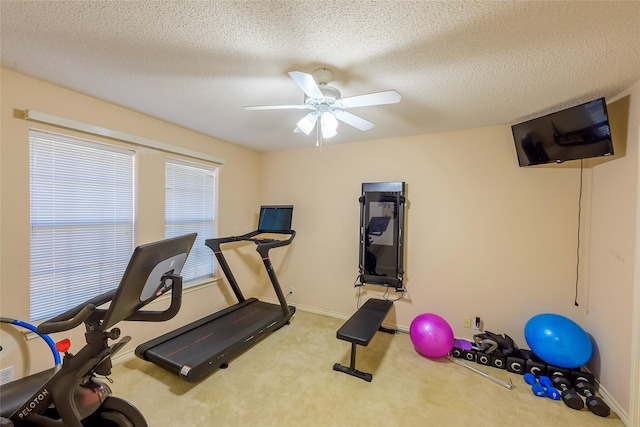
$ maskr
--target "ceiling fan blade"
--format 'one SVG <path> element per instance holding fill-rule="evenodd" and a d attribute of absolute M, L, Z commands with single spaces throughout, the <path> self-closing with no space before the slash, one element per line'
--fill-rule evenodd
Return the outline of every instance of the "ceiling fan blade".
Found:
<path fill-rule="evenodd" d="M 309 74 L 297 71 L 293 71 L 288 73 L 291 77 L 296 83 L 304 92 L 308 97 L 316 99 L 320 99 L 324 97 L 313 76 Z"/>
<path fill-rule="evenodd" d="M 374 127 L 374 124 L 364 119 L 349 112 L 342 110 L 334 110 L 334 113 L 337 119 L 354 127 L 358 129 L 363 131 L 368 130 Z"/>
<path fill-rule="evenodd" d="M 308 109 L 312 108 L 306 105 L 266 105 L 264 106 L 244 106 L 243 108 L 246 110 L 271 110 L 292 109 Z"/>
<path fill-rule="evenodd" d="M 369 106 L 397 103 L 401 100 L 401 96 L 396 90 L 390 90 L 386 91 L 355 96 L 343 98 L 340 101 L 342 107 L 347 108 Z"/>
<path fill-rule="evenodd" d="M 314 112 L 311 112 L 301 119 L 297 124 L 297 129 L 299 129 L 306 134 L 309 135 L 315 126 L 317 120 Z M 296 132 L 296 130 L 293 131 Z"/>

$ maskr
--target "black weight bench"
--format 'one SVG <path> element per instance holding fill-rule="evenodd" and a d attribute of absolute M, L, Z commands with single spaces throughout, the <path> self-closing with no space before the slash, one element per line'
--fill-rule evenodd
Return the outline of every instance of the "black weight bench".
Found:
<path fill-rule="evenodd" d="M 382 323 L 393 305 L 393 301 L 376 299 L 368 299 L 365 304 L 356 311 L 337 332 L 337 338 L 352 343 L 350 365 L 349 367 L 336 363 L 334 364 L 333 369 L 365 380 L 365 381 L 372 382 L 372 374 L 360 371 L 355 368 L 356 352 L 357 345 L 367 346 L 370 342 L 375 334 L 378 330 L 389 333 L 395 334 L 395 330 L 382 327 Z"/>

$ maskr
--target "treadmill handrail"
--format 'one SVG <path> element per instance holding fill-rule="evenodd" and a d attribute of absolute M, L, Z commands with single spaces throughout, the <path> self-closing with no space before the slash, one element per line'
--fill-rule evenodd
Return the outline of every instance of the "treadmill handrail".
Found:
<path fill-rule="evenodd" d="M 273 248 L 278 247 L 289 245 L 294 239 L 296 234 L 295 230 L 290 230 L 289 236 L 289 238 L 280 240 L 278 239 L 252 239 L 256 242 L 257 246 L 256 250 L 264 257 L 268 256 L 268 251 Z"/>
<path fill-rule="evenodd" d="M 281 239 L 273 239 L 265 238 L 267 239 L 256 238 L 258 235 L 267 233 L 259 230 L 254 230 L 254 231 L 238 236 L 232 236 L 212 238 L 205 241 L 205 245 L 211 248 L 215 252 L 221 252 L 220 245 L 227 243 L 243 241 L 250 241 L 258 245 L 257 249 L 260 253 L 260 248 L 270 249 L 276 247 L 289 245 L 293 240 L 296 234 L 295 230 L 291 230 L 288 232 L 267 232 L 270 234 L 278 234 L 289 235 L 289 238 L 280 240 Z"/>

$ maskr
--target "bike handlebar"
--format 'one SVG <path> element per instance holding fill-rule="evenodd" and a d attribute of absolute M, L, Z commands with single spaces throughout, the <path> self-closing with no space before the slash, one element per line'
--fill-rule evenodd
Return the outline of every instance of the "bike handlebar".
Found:
<path fill-rule="evenodd" d="M 60 332 L 72 329 L 83 323 L 89 316 L 95 312 L 96 306 L 90 303 L 83 306 L 78 310 L 79 306 L 66 312 L 41 324 L 37 328 L 37 332 L 41 334 L 48 334 L 56 332 Z"/>
<path fill-rule="evenodd" d="M 117 290 L 111 290 L 95 297 L 59 315 L 44 322 L 37 327 L 37 332 L 41 334 L 47 334 L 69 330 L 78 326 L 88 319 L 92 314 L 96 313 L 96 318 L 103 319 L 108 310 L 96 308 L 114 299 Z M 171 280 L 171 294 L 170 305 L 167 309 L 159 311 L 142 310 L 140 306 L 138 310 L 121 320 L 159 322 L 168 320 L 176 316 L 181 306 L 182 277 L 178 275 L 167 275 L 165 277 Z"/>

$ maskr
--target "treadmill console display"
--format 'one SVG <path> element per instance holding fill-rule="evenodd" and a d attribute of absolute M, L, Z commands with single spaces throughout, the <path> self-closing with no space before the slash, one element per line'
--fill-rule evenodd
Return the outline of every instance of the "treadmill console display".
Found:
<path fill-rule="evenodd" d="M 258 230 L 263 233 L 290 233 L 291 231 L 293 209 L 293 205 L 264 205 L 266 206 L 261 206 L 258 224 Z"/>

